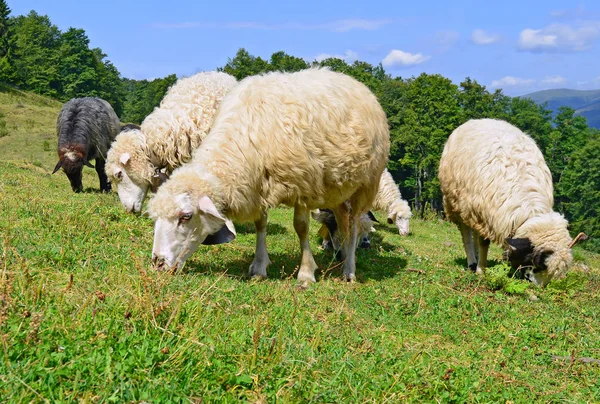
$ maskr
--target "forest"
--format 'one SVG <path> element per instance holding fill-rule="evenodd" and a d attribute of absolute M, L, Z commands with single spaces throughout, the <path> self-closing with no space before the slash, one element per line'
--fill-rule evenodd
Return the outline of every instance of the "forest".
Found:
<path fill-rule="evenodd" d="M 268 71 L 296 71 L 318 65 L 347 74 L 363 82 L 375 93 L 388 116 L 392 146 L 388 167 L 399 185 L 403 195 L 411 204 L 416 214 L 422 217 L 441 215 L 442 206 L 437 171 L 440 156 L 446 139 L 455 128 L 470 119 L 483 117 L 503 119 L 515 125 L 533 137 L 542 151 L 552 173 L 555 190 L 555 208 L 569 218 L 572 234 L 583 231 L 592 237 L 585 243 L 585 247 L 600 252 L 600 217 L 598 205 L 600 198 L 600 131 L 589 127 L 584 117 L 578 116 L 570 107 L 562 107 L 554 117 L 547 107 L 525 98 L 507 96 L 499 89 L 492 92 L 469 76 L 457 84 L 438 74 L 422 74 L 416 77 L 393 77 L 381 66 L 359 61 L 350 64 L 341 59 L 331 58 L 320 61 L 307 61 L 281 51 L 274 53 L 267 59 L 252 55 L 246 49 L 239 49 L 237 53 L 218 69 L 233 75 L 238 79 Z M 152 80 L 135 80 L 124 78 L 100 48 L 90 48 L 89 39 L 84 29 L 70 28 L 63 32 L 47 16 L 31 11 L 28 15 L 13 16 L 5 0 L 0 0 L 0 92 L 10 87 L 47 96 L 64 102 L 74 97 L 97 96 L 109 101 L 123 122 L 140 123 L 159 103 L 166 91 L 178 79 L 175 74 Z M 0 116 L 0 137 L 2 126 Z"/>

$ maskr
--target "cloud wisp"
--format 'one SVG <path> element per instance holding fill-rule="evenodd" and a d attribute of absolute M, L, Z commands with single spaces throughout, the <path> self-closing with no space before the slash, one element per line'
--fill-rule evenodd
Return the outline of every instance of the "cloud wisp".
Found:
<path fill-rule="evenodd" d="M 481 45 L 490 45 L 496 43 L 500 41 L 500 35 L 488 33 L 482 29 L 475 29 L 471 35 L 471 40 L 474 44 Z"/>
<path fill-rule="evenodd" d="M 527 51 L 535 53 L 554 52 L 578 52 L 588 50 L 600 35 L 600 21 L 589 21 L 578 23 L 574 25 L 559 23 L 551 24 L 541 29 L 535 29 L 527 28 L 521 31 L 518 43 L 518 48 L 523 51 Z"/>
<path fill-rule="evenodd" d="M 358 60 L 358 53 L 354 51 L 350 50 L 348 50 L 343 54 L 332 54 L 322 53 L 318 55 L 314 58 L 315 61 L 320 62 L 326 59 L 333 58 L 335 58 L 343 60 L 349 63 L 353 62 L 357 60 Z"/>
<path fill-rule="evenodd" d="M 527 87 L 531 86 L 535 83 L 535 79 L 528 79 L 511 76 L 506 76 L 500 79 L 492 81 L 491 87 Z"/>
<path fill-rule="evenodd" d="M 381 62 L 383 66 L 392 68 L 397 67 L 410 67 L 416 65 L 421 64 L 429 60 L 432 57 L 417 53 L 415 54 L 394 49 L 384 58 Z"/>
<path fill-rule="evenodd" d="M 272 24 L 257 22 L 192 22 L 170 23 L 157 23 L 151 24 L 151 27 L 158 29 L 191 29 L 195 28 L 202 29 L 238 29 L 261 30 L 269 31 L 272 30 L 295 30 L 318 31 L 326 31 L 342 33 L 354 30 L 372 31 L 377 30 L 391 23 L 392 19 L 344 19 L 328 22 L 315 24 L 291 22 L 279 24 Z"/>

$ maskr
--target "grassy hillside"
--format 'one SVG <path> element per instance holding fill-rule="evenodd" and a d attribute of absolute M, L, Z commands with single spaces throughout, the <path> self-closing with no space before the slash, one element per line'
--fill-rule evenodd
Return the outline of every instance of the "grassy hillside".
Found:
<path fill-rule="evenodd" d="M 254 255 L 253 226 L 238 225 L 238 239 L 226 245 L 200 247 L 180 274 L 155 273 L 149 265 L 154 226 L 148 217 L 127 214 L 120 208 L 116 194 L 98 194 L 94 170 L 85 168 L 84 184 L 88 192 L 73 194 L 64 175 L 49 175 L 38 136 L 32 136 L 25 151 L 6 141 L 11 152 L 0 155 L 0 341 L 3 355 L 0 364 L 0 402 L 233 402 L 508 402 L 600 402 L 600 337 L 600 256 L 576 248 L 576 264 L 566 279 L 541 290 L 519 281 L 514 289 L 499 289 L 492 281 L 461 270 L 465 264 L 459 233 L 453 225 L 437 220 L 412 220 L 412 235 L 400 237 L 392 226 L 381 224 L 373 235 L 373 249 L 358 251 L 357 283 L 341 282 L 341 267 L 317 247 L 316 226 L 311 229 L 313 250 L 319 267 L 316 284 L 306 290 L 297 287 L 294 279 L 300 256 L 289 208 L 271 211 L 267 241 L 272 262 L 267 281 L 249 282 L 243 276 Z M 491 265 L 500 263 L 501 251 L 497 246 L 490 251 Z M 44 134 L 43 124 L 34 112 L 30 117 Z"/>
<path fill-rule="evenodd" d="M 56 122 L 62 103 L 42 96 L 5 87 L 0 85 L 0 113 L 6 122 L 7 136 L 0 137 L 0 159 L 18 162 L 27 162 L 42 167 L 47 170 L 52 170 L 57 162 L 57 154 L 56 147 L 57 143 L 56 128 Z"/>
<path fill-rule="evenodd" d="M 589 126 L 600 129 L 600 90 L 588 90 L 588 91 L 564 89 L 553 89 L 540 91 L 525 95 L 523 98 L 529 98 L 540 104 L 547 103 L 548 108 L 555 112 L 562 106 L 567 106 L 573 108 L 577 114 L 586 117 Z"/>

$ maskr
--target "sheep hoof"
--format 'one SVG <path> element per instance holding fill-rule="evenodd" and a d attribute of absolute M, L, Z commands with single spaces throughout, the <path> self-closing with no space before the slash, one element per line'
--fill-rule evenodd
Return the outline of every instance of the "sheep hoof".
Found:
<path fill-rule="evenodd" d="M 249 274 L 249 279 L 252 281 L 262 281 L 267 279 L 267 277 L 266 275 L 256 274 Z"/>
<path fill-rule="evenodd" d="M 354 273 L 350 273 L 352 274 L 345 274 L 345 280 L 349 283 L 354 283 L 356 281 L 356 277 Z"/>
<path fill-rule="evenodd" d="M 267 270 L 266 272 L 267 267 L 270 262 L 269 261 L 265 262 L 255 261 L 250 265 L 249 272 L 249 277 L 252 278 L 266 279 L 267 277 Z"/>
<path fill-rule="evenodd" d="M 316 280 L 314 276 L 314 273 L 310 273 L 307 271 L 300 271 L 297 279 L 300 284 L 308 286 L 312 283 L 316 283 Z"/>
<path fill-rule="evenodd" d="M 473 264 L 469 264 L 468 268 L 473 272 L 477 272 L 478 267 L 476 263 L 471 263 Z"/>

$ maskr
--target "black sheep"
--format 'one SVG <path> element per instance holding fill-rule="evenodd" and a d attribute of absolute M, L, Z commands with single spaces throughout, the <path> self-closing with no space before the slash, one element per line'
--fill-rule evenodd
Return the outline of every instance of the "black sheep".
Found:
<path fill-rule="evenodd" d="M 93 97 L 73 98 L 65 103 L 58 117 L 57 123 L 58 143 L 58 154 L 59 160 L 55 167 L 53 174 L 62 167 L 68 178 L 75 193 L 83 191 L 82 180 L 82 173 L 83 165 L 94 168 L 89 161 L 96 160 L 95 168 L 100 181 L 100 190 L 109 192 L 111 188 L 104 170 L 106 156 L 111 144 L 120 131 L 120 121 L 110 104 L 102 99 Z"/>

